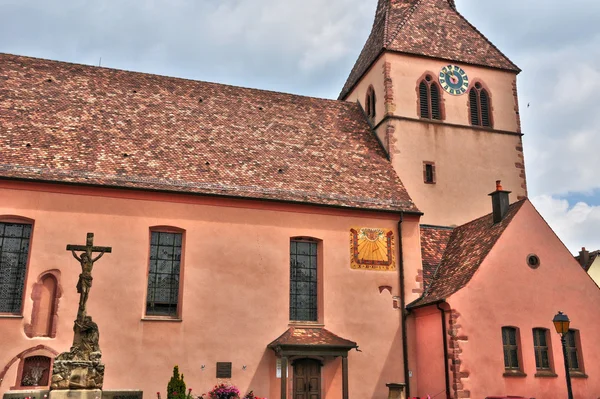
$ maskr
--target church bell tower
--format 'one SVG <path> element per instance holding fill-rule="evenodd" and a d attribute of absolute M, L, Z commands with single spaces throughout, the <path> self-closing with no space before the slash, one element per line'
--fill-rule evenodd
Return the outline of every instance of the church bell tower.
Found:
<path fill-rule="evenodd" d="M 386 150 L 395 169 L 419 209 L 424 212 L 422 223 L 445 226 L 460 225 L 490 212 L 487 196 L 497 180 L 501 180 L 506 188 L 514 193 L 512 200 L 523 199 L 527 194 L 516 81 L 520 69 L 459 13 L 453 0 L 379 0 L 371 33 L 342 90 L 338 99 L 360 103 L 375 133 Z"/>

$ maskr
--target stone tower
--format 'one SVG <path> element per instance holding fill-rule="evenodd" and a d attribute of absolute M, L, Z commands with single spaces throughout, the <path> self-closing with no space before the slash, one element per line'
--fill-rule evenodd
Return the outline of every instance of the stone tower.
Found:
<path fill-rule="evenodd" d="M 490 212 L 488 193 L 494 190 L 495 180 L 502 180 L 503 186 L 512 193 L 512 202 L 527 196 L 516 81 L 520 69 L 459 13 L 453 0 L 379 0 L 371 33 L 338 99 L 360 102 L 394 167 L 419 209 L 424 212 L 423 223 L 444 226 L 459 225 Z"/>

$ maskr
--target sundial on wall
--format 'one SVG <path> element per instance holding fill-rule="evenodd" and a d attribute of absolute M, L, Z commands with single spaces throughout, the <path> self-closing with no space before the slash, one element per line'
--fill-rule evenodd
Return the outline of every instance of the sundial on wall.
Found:
<path fill-rule="evenodd" d="M 396 270 L 395 259 L 395 249 L 393 232 L 389 229 L 373 228 L 352 228 L 350 231 L 351 259 L 351 269 L 360 269 L 386 271 L 391 271 Z"/>
<path fill-rule="evenodd" d="M 439 81 L 443 89 L 447 92 L 452 95 L 460 95 L 465 94 L 469 86 L 469 81 L 468 76 L 465 71 L 461 68 L 455 65 L 447 65 L 441 69 L 439 76 Z"/>

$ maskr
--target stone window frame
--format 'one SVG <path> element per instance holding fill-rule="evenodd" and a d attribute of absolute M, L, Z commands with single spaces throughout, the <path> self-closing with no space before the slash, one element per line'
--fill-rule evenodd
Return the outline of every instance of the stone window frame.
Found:
<path fill-rule="evenodd" d="M 375 91 L 373 85 L 369 85 L 365 97 L 365 110 L 368 117 L 373 121 L 375 120 L 376 112 L 376 96 Z"/>
<path fill-rule="evenodd" d="M 25 359 L 34 356 L 45 356 L 51 358 L 50 370 L 52 370 L 54 360 L 58 353 L 57 351 L 52 348 L 45 345 L 37 345 L 37 346 L 26 349 L 12 358 L 0 373 L 0 386 L 1 386 L 3 379 L 12 365 L 18 361 L 19 363 L 17 370 L 15 385 L 9 388 L 12 390 L 23 390 L 42 389 L 49 388 L 51 381 L 51 374 L 49 377 L 48 385 L 36 387 L 28 386 L 21 386 L 22 376 Z"/>
<path fill-rule="evenodd" d="M 291 316 L 291 261 L 290 263 L 290 272 L 288 280 L 289 284 L 288 308 L 289 314 L 289 324 L 294 326 L 301 325 L 316 325 L 320 326 L 323 325 L 324 317 L 323 282 L 323 240 L 315 237 L 307 236 L 292 236 L 289 240 L 288 255 L 291 255 L 291 245 L 292 241 L 301 242 L 308 242 L 316 244 L 317 248 L 317 280 L 316 285 L 317 303 L 317 307 L 316 311 L 317 315 L 316 320 L 311 321 L 299 320 L 293 320 Z"/>
<path fill-rule="evenodd" d="M 488 129 L 494 129 L 493 106 L 493 101 L 491 92 L 488 86 L 480 79 L 473 79 L 470 83 L 466 93 L 467 97 L 467 104 L 469 120 L 469 124 L 476 127 Z M 485 92 L 488 100 L 487 111 L 489 125 L 483 125 L 483 110 L 481 106 L 481 92 Z M 472 109 L 471 92 L 474 92 L 476 97 L 477 119 L 479 123 L 475 124 L 473 122 L 474 115 Z"/>
<path fill-rule="evenodd" d="M 63 293 L 61 282 L 61 273 L 59 269 L 46 270 L 38 276 L 37 282 L 33 285 L 32 290 L 31 297 L 33 304 L 30 323 L 26 324 L 24 330 L 28 338 L 40 337 L 55 338 L 58 321 L 58 313 L 59 303 Z M 56 287 L 56 291 L 54 294 L 53 303 L 51 307 L 51 316 L 52 320 L 49 335 L 35 335 L 34 329 L 37 321 L 40 316 L 40 296 L 44 280 L 49 277 L 54 279 Z"/>
<path fill-rule="evenodd" d="M 502 326 L 501 333 L 501 341 L 503 349 L 503 355 L 504 377 L 526 377 L 526 375 L 523 371 L 522 344 L 520 335 L 520 329 L 515 326 Z M 516 356 L 517 365 L 515 366 L 509 365 L 507 366 L 504 358 L 507 350 L 516 350 Z M 505 331 L 513 331 L 515 335 L 515 345 L 505 343 Z"/>
<path fill-rule="evenodd" d="M 428 184 L 435 185 L 437 181 L 436 176 L 436 167 L 435 162 L 431 161 L 423 161 L 423 180 L 425 184 Z M 428 178 L 429 173 L 428 172 L 428 167 L 432 168 L 431 169 L 431 179 Z"/>
<path fill-rule="evenodd" d="M 159 225 L 161 226 L 153 226 L 149 228 L 148 237 L 148 264 L 145 281 L 146 283 L 143 314 L 142 321 L 174 321 L 178 322 L 182 321 L 182 308 L 185 262 L 186 240 L 186 230 L 182 228 L 173 226 Z M 150 272 L 151 241 L 153 232 L 164 233 L 174 233 L 181 234 L 182 238 L 181 245 L 181 257 L 179 263 L 179 281 L 177 301 L 177 308 L 174 315 L 158 315 L 148 314 L 147 310 L 148 298 L 148 290 L 147 285 Z"/>
<path fill-rule="evenodd" d="M 20 311 L 16 312 L 0 312 L 0 318 L 22 318 L 26 300 L 27 288 L 30 267 L 31 257 L 34 240 L 35 220 L 33 219 L 18 215 L 0 215 L 0 223 L 8 223 L 27 224 L 31 225 L 31 233 L 29 239 L 29 245 L 26 263 L 25 264 L 25 275 L 23 281 L 23 286 Z"/>
<path fill-rule="evenodd" d="M 417 80 L 415 90 L 417 97 L 416 105 L 417 107 L 417 114 L 419 118 L 431 121 L 444 121 L 446 118 L 446 114 L 444 96 L 444 91 L 436 79 L 437 74 L 430 71 L 425 71 Z M 425 83 L 427 87 L 428 115 L 422 115 L 421 106 L 421 93 L 420 89 L 422 83 Z M 438 105 L 439 119 L 433 118 L 433 108 L 431 98 L 431 92 L 434 85 L 436 87 L 438 94 Z"/>

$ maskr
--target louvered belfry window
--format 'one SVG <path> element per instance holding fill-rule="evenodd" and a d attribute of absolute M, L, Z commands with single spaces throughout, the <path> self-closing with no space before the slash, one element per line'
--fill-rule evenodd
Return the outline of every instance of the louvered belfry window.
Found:
<path fill-rule="evenodd" d="M 318 316 L 317 311 L 317 243 L 308 241 L 291 240 L 290 245 L 290 320 L 295 321 L 317 321 Z"/>
<path fill-rule="evenodd" d="M 428 75 L 419 83 L 419 101 L 420 117 L 425 119 L 442 120 L 440 94 L 439 88 L 430 75 Z"/>
<path fill-rule="evenodd" d="M 375 117 L 375 109 L 376 103 L 375 92 L 373 88 L 373 86 L 370 86 L 367 91 L 365 102 L 365 110 L 367 114 L 367 115 L 370 119 L 374 119 Z"/>
<path fill-rule="evenodd" d="M 22 305 L 23 292 L 26 273 L 29 247 L 32 225 L 28 224 L 10 223 L 0 222 L 0 313 L 20 314 Z"/>
<path fill-rule="evenodd" d="M 182 233 L 151 231 L 150 266 L 148 278 L 148 286 L 146 314 L 153 316 L 177 316 L 178 308 L 180 267 L 182 250 Z"/>
<path fill-rule="evenodd" d="M 476 83 L 471 89 L 469 93 L 469 105 L 470 109 L 471 125 L 475 126 L 490 127 L 492 126 L 491 119 L 491 110 L 489 94 L 480 83 Z"/>

